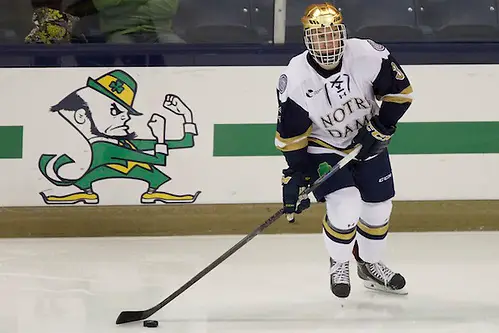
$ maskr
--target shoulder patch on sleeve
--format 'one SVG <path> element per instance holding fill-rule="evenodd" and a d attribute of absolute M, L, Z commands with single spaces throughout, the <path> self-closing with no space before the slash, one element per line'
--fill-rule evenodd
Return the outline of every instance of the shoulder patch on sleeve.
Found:
<path fill-rule="evenodd" d="M 385 46 L 382 45 L 377 43 L 370 39 L 367 39 L 367 41 L 375 50 L 380 51 L 380 52 L 385 50 L 386 49 Z"/>
<path fill-rule="evenodd" d="M 398 67 L 396 63 L 392 61 L 391 63 L 391 67 L 394 72 L 396 73 L 395 78 L 398 80 L 404 80 L 405 78 L 405 76 L 402 70 Z"/>
<path fill-rule="evenodd" d="M 278 85 L 278 89 L 281 94 L 283 94 L 285 91 L 287 87 L 288 79 L 286 74 L 282 74 L 279 78 Z"/>

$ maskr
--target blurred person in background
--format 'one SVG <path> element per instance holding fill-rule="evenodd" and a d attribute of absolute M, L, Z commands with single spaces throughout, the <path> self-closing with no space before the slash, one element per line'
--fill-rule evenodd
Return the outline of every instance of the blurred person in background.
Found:
<path fill-rule="evenodd" d="M 185 43 L 182 39 L 173 32 L 172 25 L 172 20 L 178 9 L 178 0 L 78 0 L 62 10 L 62 0 L 31 0 L 33 11 L 32 21 L 34 26 L 24 40 L 28 43 L 38 43 L 49 44 L 70 42 L 74 25 L 80 18 L 91 15 L 98 14 L 100 23 L 100 30 L 108 43 Z"/>
<path fill-rule="evenodd" d="M 184 41 L 173 32 L 172 27 L 173 18 L 177 11 L 178 7 L 178 0 L 93 0 L 99 12 L 101 30 L 105 37 L 107 43 L 122 44 L 147 43 L 184 43 Z M 160 66 L 165 64 L 164 58 L 161 54 L 153 55 L 145 55 L 141 53 L 139 54 L 133 54 L 123 55 L 119 57 L 124 65 L 135 66 L 155 65 Z"/>
<path fill-rule="evenodd" d="M 178 0 L 76 0 L 63 10 L 62 0 L 31 0 L 33 11 L 32 21 L 34 26 L 25 39 L 25 43 L 57 44 L 74 42 L 81 43 L 100 42 L 122 44 L 145 43 L 185 43 L 182 39 L 173 32 L 172 25 L 173 18 L 178 8 Z M 85 26 L 77 35 L 73 36 L 75 24 L 82 18 L 97 14 L 99 35 L 90 35 L 85 30 Z M 146 55 L 127 55 L 119 57 L 125 65 L 146 65 L 148 61 Z M 37 57 L 39 65 L 54 65 L 54 57 Z M 108 60 L 100 65 L 105 66 L 112 65 Z M 163 59 L 154 61 L 160 65 L 164 63 Z M 91 60 L 92 65 L 98 65 L 95 60 Z"/>
<path fill-rule="evenodd" d="M 178 0 L 92 0 L 99 13 L 101 31 L 106 37 L 107 43 L 184 43 L 184 41 L 173 32 L 172 25 L 172 21 L 178 9 Z"/>

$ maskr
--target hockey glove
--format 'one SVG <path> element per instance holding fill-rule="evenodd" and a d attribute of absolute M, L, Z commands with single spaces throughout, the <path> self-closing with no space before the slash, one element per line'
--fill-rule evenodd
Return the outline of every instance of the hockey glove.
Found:
<path fill-rule="evenodd" d="M 284 214 L 292 214 L 294 213 L 299 214 L 310 207 L 310 200 L 307 195 L 302 196 L 298 195 L 310 185 L 312 181 L 311 177 L 301 172 L 296 172 L 289 168 L 283 170 L 282 185 L 282 189 L 284 210 Z"/>
<path fill-rule="evenodd" d="M 354 147 L 361 143 L 362 147 L 357 156 L 357 160 L 364 160 L 380 153 L 386 149 L 390 142 L 392 136 L 396 130 L 395 126 L 388 128 L 382 125 L 379 121 L 378 116 L 373 116 L 369 122 L 364 127 L 359 130 L 358 134 L 354 137 L 353 142 Z"/>

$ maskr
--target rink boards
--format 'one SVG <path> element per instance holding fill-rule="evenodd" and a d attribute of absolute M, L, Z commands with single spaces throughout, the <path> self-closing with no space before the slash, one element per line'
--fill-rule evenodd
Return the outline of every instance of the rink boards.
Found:
<path fill-rule="evenodd" d="M 121 72 L 113 72 L 118 68 L 1 69 L 0 83 L 3 94 L 3 111 L 0 115 L 0 189 L 0 207 L 71 205 L 75 202 L 47 202 L 43 197 L 52 196 L 65 197 L 82 192 L 82 183 L 90 184 L 99 200 L 87 200 L 85 207 L 100 205 L 138 205 L 150 184 L 160 184 L 157 192 L 194 196 L 193 204 L 270 204 L 280 202 L 280 174 L 285 162 L 273 145 L 276 116 L 275 87 L 282 67 L 171 67 L 167 68 L 129 68 Z M 403 119 L 390 147 L 398 201 L 431 200 L 499 200 L 499 172 L 499 115 L 492 101 L 499 76 L 499 67 L 494 65 L 404 66 L 414 89 L 415 102 Z M 92 116 L 93 125 L 100 131 L 120 126 L 129 133 L 136 132 L 135 145 L 108 150 L 93 150 L 92 145 L 99 136 L 89 130 L 90 118 L 85 113 L 49 111 L 75 90 L 81 92 Z M 166 123 L 166 139 L 170 146 L 166 158 L 154 151 L 154 135 L 149 122 L 153 115 Z M 114 102 L 121 109 L 127 108 L 141 114 L 113 116 L 110 110 Z M 112 172 L 102 171 L 112 163 Z"/>

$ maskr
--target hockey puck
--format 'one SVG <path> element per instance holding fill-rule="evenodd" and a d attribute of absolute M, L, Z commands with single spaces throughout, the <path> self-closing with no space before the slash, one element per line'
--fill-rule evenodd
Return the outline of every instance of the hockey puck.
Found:
<path fill-rule="evenodd" d="M 158 327 L 159 324 L 158 321 L 154 320 L 146 320 L 143 322 L 143 326 L 146 327 L 153 328 Z"/>

